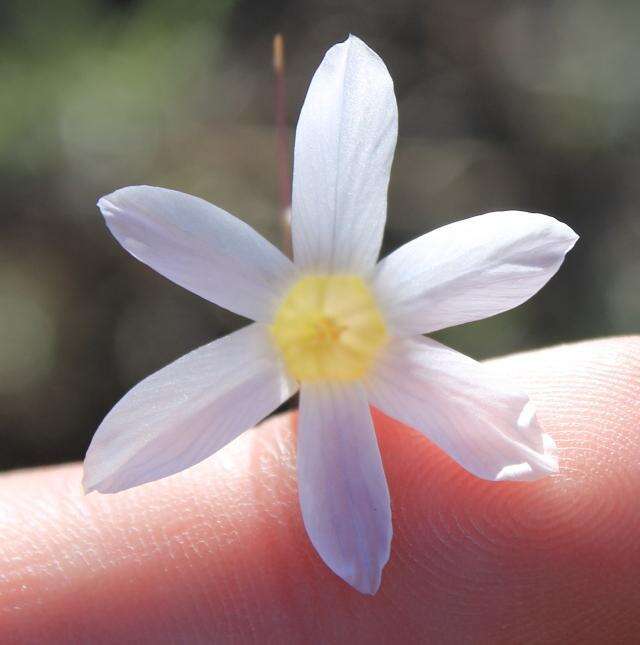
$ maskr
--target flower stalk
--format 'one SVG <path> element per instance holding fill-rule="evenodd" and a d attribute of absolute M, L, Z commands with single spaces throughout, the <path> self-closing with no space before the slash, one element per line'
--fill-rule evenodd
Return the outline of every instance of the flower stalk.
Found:
<path fill-rule="evenodd" d="M 284 38 L 279 32 L 273 38 L 273 65 L 275 84 L 275 112 L 277 161 L 279 212 L 279 218 L 282 235 L 282 247 L 286 257 L 292 257 L 291 227 L 291 185 L 290 162 L 290 147 L 287 123 Z"/>

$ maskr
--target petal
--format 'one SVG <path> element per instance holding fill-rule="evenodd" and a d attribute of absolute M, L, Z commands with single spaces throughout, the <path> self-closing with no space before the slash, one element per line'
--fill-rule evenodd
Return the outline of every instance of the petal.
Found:
<path fill-rule="evenodd" d="M 553 218 L 544 215 L 513 211 L 484 214 L 444 226 L 407 243 L 379 263 L 374 280 L 374 287 L 381 306 L 385 309 L 388 321 L 398 333 L 418 334 L 430 332 L 494 315 L 519 305 L 536 293 L 558 270 L 566 254 L 579 238 L 572 229 Z"/>
<path fill-rule="evenodd" d="M 535 411 L 526 394 L 498 380 L 487 367 L 430 339 L 420 338 L 395 339 L 386 349 L 366 384 L 370 402 L 381 411 L 424 434 L 474 475 L 488 480 L 533 480 L 558 471 L 558 466 L 553 440 L 542 432 L 536 421 Z"/>
<path fill-rule="evenodd" d="M 296 385 L 286 377 L 273 351 L 265 325 L 254 324 L 195 350 L 148 377 L 133 388 L 113 407 L 96 432 L 85 459 L 83 483 L 86 491 L 95 490 L 104 493 L 112 493 L 174 474 L 207 458 L 243 432 L 260 421 L 295 392 Z"/>
<path fill-rule="evenodd" d="M 294 161 L 292 205 L 292 232 L 295 263 L 306 271 L 370 271 L 378 257 L 386 215 L 387 191 L 391 166 L 397 137 L 397 109 L 392 80 L 382 60 L 358 38 L 351 36 L 345 41 L 331 48 L 313 77 L 297 126 Z"/>
<path fill-rule="evenodd" d="M 144 186 L 133 186 L 118 190 L 100 199 L 98 205 L 110 230 L 123 247 L 138 259 L 181 286 L 229 310 L 255 320 L 268 321 L 273 313 L 274 304 L 295 278 L 295 270 L 290 260 L 248 225 L 221 209 L 199 198 L 168 189 Z"/>
<path fill-rule="evenodd" d="M 362 593 L 374 594 L 380 586 L 381 572 L 389 557 L 392 532 L 389 494 L 368 404 L 362 384 L 303 384 L 301 388 L 298 430 L 298 486 L 304 524 L 314 546 L 326 564 L 339 576 Z"/>

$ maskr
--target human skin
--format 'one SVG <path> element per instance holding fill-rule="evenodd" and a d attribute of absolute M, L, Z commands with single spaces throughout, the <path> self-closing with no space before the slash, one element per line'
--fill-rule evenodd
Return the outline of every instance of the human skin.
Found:
<path fill-rule="evenodd" d="M 384 570 L 381 588 L 374 597 L 361 595 L 332 573 L 318 558 L 304 531 L 297 498 L 295 467 L 295 417 L 291 413 L 275 417 L 239 438 L 215 456 L 182 474 L 114 495 L 82 495 L 80 464 L 15 472 L 0 476 L 0 642 L 5 643 L 461 643 L 633 643 L 640 631 L 640 336 L 589 341 L 493 360 L 491 366 L 526 389 L 537 406 L 540 423 L 555 439 L 560 451 L 560 473 L 535 482 L 487 482 L 470 475 L 421 435 L 375 412 L 374 419 L 391 494 L 394 532 L 390 561 Z"/>

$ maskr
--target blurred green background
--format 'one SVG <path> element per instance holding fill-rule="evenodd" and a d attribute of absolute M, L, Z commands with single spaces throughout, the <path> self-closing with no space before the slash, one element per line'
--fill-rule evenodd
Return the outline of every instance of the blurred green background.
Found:
<path fill-rule="evenodd" d="M 111 238 L 95 206 L 96 198 L 121 186 L 144 183 L 174 188 L 204 197 L 243 218 L 272 240 L 279 241 L 271 44 L 274 33 L 283 32 L 287 52 L 288 115 L 291 137 L 310 78 L 327 48 L 353 31 L 384 58 L 395 80 L 400 116 L 399 142 L 391 183 L 385 253 L 424 231 L 476 213 L 511 208 L 549 213 L 570 224 L 582 238 L 551 285 L 516 311 L 440 334 L 442 340 L 478 358 L 598 335 L 639 330 L 640 200 L 640 2 L 607 0 L 487 1 L 264 0 L 260 2 L 206 1 L 17 1 L 0 3 L 0 347 L 0 469 L 81 458 L 98 423 L 120 396 L 141 378 L 190 349 L 241 326 L 244 321 L 179 288 L 128 256 Z"/>

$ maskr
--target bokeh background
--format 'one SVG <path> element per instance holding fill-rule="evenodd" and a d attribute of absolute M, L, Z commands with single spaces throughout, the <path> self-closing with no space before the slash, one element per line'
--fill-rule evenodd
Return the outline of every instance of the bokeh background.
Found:
<path fill-rule="evenodd" d="M 400 113 L 399 143 L 391 183 L 385 253 L 424 231 L 476 213 L 514 208 L 552 214 L 571 225 L 582 237 L 559 274 L 530 302 L 505 315 L 438 334 L 442 340 L 478 358 L 593 336 L 637 331 L 640 324 L 638 289 L 640 234 L 640 4 L 634 0 L 458 1 L 377 0 L 145 1 L 5 1 L 0 4 L 0 463 L 2 469 L 81 458 L 99 421 L 119 397 L 138 380 L 188 350 L 240 327 L 244 321 L 177 287 L 127 255 L 111 238 L 95 206 L 97 197 L 125 185 L 145 183 L 170 187 L 202 196 L 245 219 L 271 240 L 280 242 L 271 43 L 275 32 L 284 34 L 287 57 L 287 112 L 291 138 L 308 83 L 326 48 L 352 32 L 364 38 L 385 60 L 395 81 Z"/>

